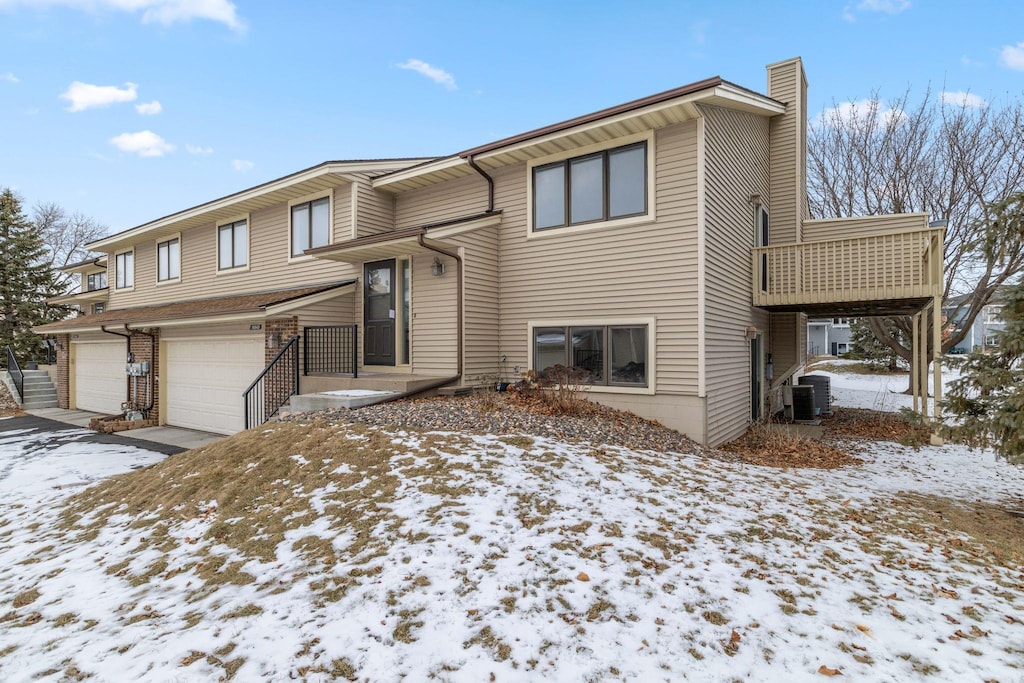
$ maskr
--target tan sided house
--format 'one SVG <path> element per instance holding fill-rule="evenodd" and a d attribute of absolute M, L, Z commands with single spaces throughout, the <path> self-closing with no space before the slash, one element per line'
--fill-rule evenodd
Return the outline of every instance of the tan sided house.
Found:
<path fill-rule="evenodd" d="M 89 245 L 102 257 L 71 267 L 83 275 L 82 292 L 61 299 L 79 304 L 86 315 L 37 328 L 58 339 L 60 405 L 115 414 L 128 399 L 136 410 L 167 424 L 229 433 L 266 420 L 291 395 L 355 388 L 405 390 L 479 385 L 498 375 L 562 364 L 588 372 L 591 399 L 656 419 L 712 446 L 734 437 L 779 400 L 780 388 L 801 374 L 806 348 L 806 316 L 918 315 L 936 305 L 941 292 L 943 230 L 930 227 L 926 213 L 809 221 L 805 193 L 806 82 L 800 58 L 769 65 L 766 95 L 716 77 L 440 158 L 329 162 L 129 229 Z M 243 402 L 243 392 L 275 361 Z M 126 377 L 128 351 L 135 366 Z"/>

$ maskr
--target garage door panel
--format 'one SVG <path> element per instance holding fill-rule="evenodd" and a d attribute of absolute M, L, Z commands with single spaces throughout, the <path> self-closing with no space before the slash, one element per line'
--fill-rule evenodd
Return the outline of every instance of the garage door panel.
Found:
<path fill-rule="evenodd" d="M 163 377 L 166 406 L 166 422 L 172 425 L 220 433 L 233 433 L 244 428 L 242 393 L 264 368 L 263 336 L 237 336 L 210 339 L 175 339 L 166 341 Z"/>
<path fill-rule="evenodd" d="M 124 342 L 114 342 L 97 343 L 74 343 L 75 355 L 75 405 L 77 409 L 110 414 L 120 413 L 121 403 L 126 400 L 126 377 L 125 368 L 127 353 Z"/>

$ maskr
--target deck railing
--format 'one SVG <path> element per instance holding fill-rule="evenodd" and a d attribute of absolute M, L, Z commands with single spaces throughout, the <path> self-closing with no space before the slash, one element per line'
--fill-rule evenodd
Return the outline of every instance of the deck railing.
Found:
<path fill-rule="evenodd" d="M 312 326 L 303 328 L 303 371 L 305 375 L 316 374 L 351 374 L 354 378 L 358 377 L 358 353 L 357 349 L 358 337 L 357 324 L 334 326 Z"/>
<path fill-rule="evenodd" d="M 943 227 L 923 230 L 902 231 L 842 239 L 766 246 L 752 249 L 753 283 L 753 305 L 766 307 L 824 303 L 889 300 L 932 297 L 942 286 L 942 259 Z"/>
<path fill-rule="evenodd" d="M 261 373 L 243 393 L 245 429 L 263 424 L 277 413 L 283 404 L 299 391 L 299 335 L 294 335 L 285 344 Z"/>
<path fill-rule="evenodd" d="M 18 393 L 18 401 L 24 402 L 24 374 L 11 347 L 7 345 L 6 350 L 7 368 Z"/>

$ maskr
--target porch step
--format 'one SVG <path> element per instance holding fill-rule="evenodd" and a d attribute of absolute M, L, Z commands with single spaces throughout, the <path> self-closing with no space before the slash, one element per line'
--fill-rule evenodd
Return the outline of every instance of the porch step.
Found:
<path fill-rule="evenodd" d="M 27 410 L 32 409 L 58 407 L 57 393 L 48 373 L 42 370 L 24 370 L 24 392 L 22 408 Z M 16 392 L 11 391 L 13 395 L 17 398 Z"/>
<path fill-rule="evenodd" d="M 402 393 L 398 391 L 388 391 L 361 389 L 341 390 L 318 393 L 297 395 L 292 396 L 289 401 L 290 411 L 298 413 L 343 408 L 353 409 L 382 402 L 387 399 Z"/>
<path fill-rule="evenodd" d="M 442 377 L 406 374 L 376 373 L 365 374 L 361 373 L 358 378 L 338 375 L 308 375 L 302 377 L 300 383 L 303 394 L 310 394 L 321 393 L 339 390 L 365 390 L 395 392 L 414 392 L 445 378 Z"/>

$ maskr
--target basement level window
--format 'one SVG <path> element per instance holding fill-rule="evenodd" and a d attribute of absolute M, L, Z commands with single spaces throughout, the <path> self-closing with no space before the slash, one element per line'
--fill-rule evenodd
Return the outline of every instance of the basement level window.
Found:
<path fill-rule="evenodd" d="M 648 330 L 647 325 L 585 325 L 587 326 L 533 327 L 533 366 L 539 378 L 548 378 L 556 365 L 571 368 L 581 384 L 642 387 L 648 384 L 647 362 Z"/>

